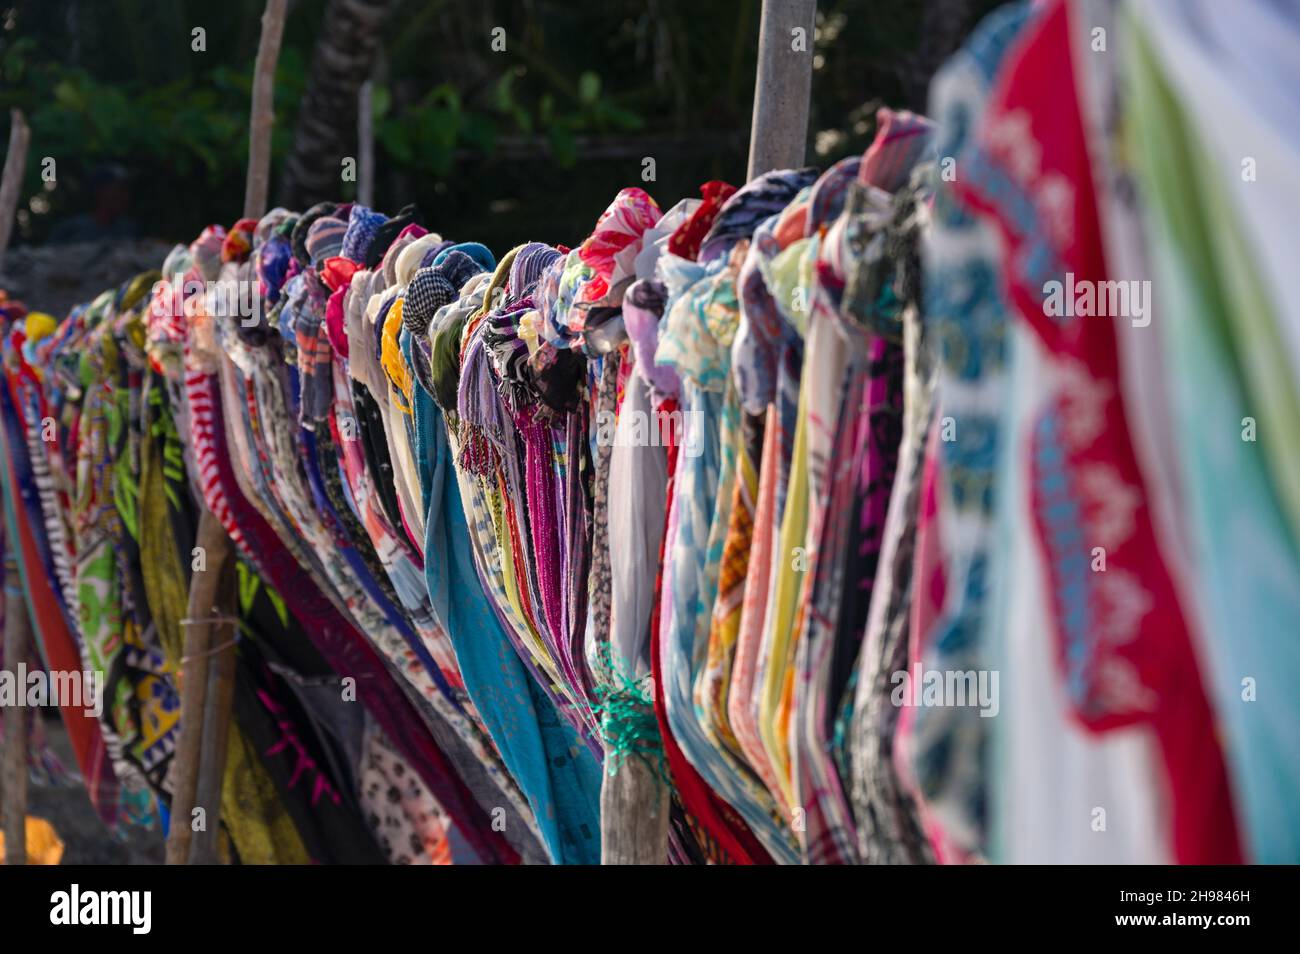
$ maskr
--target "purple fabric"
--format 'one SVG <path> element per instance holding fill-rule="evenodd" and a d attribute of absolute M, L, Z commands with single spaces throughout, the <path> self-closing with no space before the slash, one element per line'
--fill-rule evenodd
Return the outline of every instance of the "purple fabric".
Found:
<path fill-rule="evenodd" d="M 669 398 L 674 398 L 680 393 L 680 379 L 671 365 L 656 365 L 654 359 L 658 344 L 659 326 L 666 300 L 666 289 L 661 282 L 639 279 L 628 288 L 623 301 L 623 320 L 631 342 L 637 366 L 655 394 L 656 402 Z"/>
<path fill-rule="evenodd" d="M 563 257 L 557 249 L 543 243 L 534 242 L 526 245 L 519 251 L 511 264 L 508 283 L 509 291 L 512 298 L 521 298 L 531 294 L 545 270 L 557 260 Z"/>
<path fill-rule="evenodd" d="M 342 241 L 340 255 L 357 263 L 365 262 L 371 245 L 380 226 L 388 221 L 388 217 L 357 203 L 352 207 L 348 222 L 348 226 Z"/>

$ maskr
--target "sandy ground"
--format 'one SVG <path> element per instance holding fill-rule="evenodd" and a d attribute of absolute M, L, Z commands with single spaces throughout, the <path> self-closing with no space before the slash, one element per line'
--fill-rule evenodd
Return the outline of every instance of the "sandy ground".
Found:
<path fill-rule="evenodd" d="M 146 830 L 133 826 L 117 834 L 110 832 L 94 811 L 82 783 L 61 720 L 56 717 L 43 719 L 51 746 L 70 776 L 64 785 L 54 787 L 33 782 L 29 785 L 28 814 L 46 819 L 53 825 L 65 846 L 62 863 L 66 865 L 87 864 L 117 865 L 126 864 L 162 864 L 164 856 L 164 842 L 160 830 Z"/>

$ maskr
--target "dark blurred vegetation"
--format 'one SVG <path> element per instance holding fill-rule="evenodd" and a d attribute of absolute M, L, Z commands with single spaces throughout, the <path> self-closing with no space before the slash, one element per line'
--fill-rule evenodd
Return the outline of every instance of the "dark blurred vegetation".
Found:
<path fill-rule="evenodd" d="M 761 0 L 396 0 L 383 32 L 373 91 L 376 167 L 375 206 L 389 212 L 413 200 L 448 237 L 479 239 L 499 247 L 530 239 L 574 243 L 582 238 L 619 187 L 642 184 L 666 208 L 711 177 L 738 182 L 744 177 Z M 33 130 L 16 242 L 41 243 L 59 235 L 61 223 L 94 207 L 108 165 L 126 175 L 130 219 L 139 234 L 186 242 L 209 222 L 232 222 L 242 206 L 249 90 L 264 0 L 0 0 L 0 142 L 7 142 L 8 107 L 22 107 Z M 867 146 L 878 104 L 924 109 L 925 79 L 934 66 L 936 33 L 961 37 L 997 0 L 820 0 L 818 9 L 808 161 L 821 167 Z M 293 0 L 277 71 L 273 188 L 288 148 L 326 0 Z M 492 29 L 506 29 L 507 51 L 491 50 Z M 657 181 L 640 179 L 644 157 L 655 158 Z M 43 158 L 56 161 L 56 182 L 41 180 Z M 191 30 L 205 29 L 206 51 L 193 51 Z M 353 198 L 356 185 L 340 181 L 340 197 Z"/>

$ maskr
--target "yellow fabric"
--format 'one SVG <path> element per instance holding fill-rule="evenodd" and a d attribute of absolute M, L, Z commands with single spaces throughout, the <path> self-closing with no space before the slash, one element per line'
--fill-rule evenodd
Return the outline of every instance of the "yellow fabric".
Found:
<path fill-rule="evenodd" d="M 411 404 L 413 397 L 412 391 L 413 383 L 406 364 L 401 353 L 398 337 L 402 328 L 402 320 L 404 299 L 399 297 L 393 303 L 385 319 L 381 339 L 381 364 L 389 379 L 405 400 L 404 402 L 394 401 L 394 406 L 402 413 L 410 416 L 412 412 Z"/>
<path fill-rule="evenodd" d="M 254 748 L 232 723 L 230 732 L 227 769 L 223 781 L 221 820 L 228 830 L 242 864 L 309 864 L 311 858 L 281 800 L 272 780 L 260 762 Z"/>
<path fill-rule="evenodd" d="M 33 343 L 37 342 L 54 332 L 58 325 L 57 319 L 47 313 L 39 312 L 29 312 L 25 319 L 24 328 L 28 342 Z"/>
<path fill-rule="evenodd" d="M 528 349 L 530 357 L 536 355 L 541 345 L 541 335 L 542 321 L 540 312 L 535 309 L 531 309 L 520 318 L 518 326 L 518 337 L 524 342 Z"/>
<path fill-rule="evenodd" d="M 790 770 L 788 735 L 782 729 L 779 717 L 788 677 L 795 658 L 793 632 L 799 596 L 808 559 L 805 546 L 808 518 L 808 500 L 806 392 L 800 392 L 795 437 L 787 494 L 778 547 L 774 553 L 775 580 L 769 615 L 772 638 L 768 668 L 764 675 L 760 704 L 760 728 L 762 739 L 786 804 L 792 806 L 796 804 Z"/>
<path fill-rule="evenodd" d="M 188 616 L 188 584 L 182 567 L 175 555 L 175 534 L 167 508 L 166 486 L 160 449 L 154 441 L 145 441 L 141 448 L 140 526 L 139 531 L 140 564 L 146 597 L 168 665 L 174 671 L 179 671 L 183 644 L 183 636 L 180 620 Z"/>

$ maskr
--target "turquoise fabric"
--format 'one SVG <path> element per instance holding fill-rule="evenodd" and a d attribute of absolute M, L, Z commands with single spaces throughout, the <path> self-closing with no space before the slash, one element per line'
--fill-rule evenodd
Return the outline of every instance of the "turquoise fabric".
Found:
<path fill-rule="evenodd" d="M 495 257 L 487 247 L 478 242 L 464 242 L 449 247 L 440 252 L 431 263 L 432 267 L 442 264 L 453 251 L 460 251 L 467 255 L 485 270 L 490 272 L 495 269 L 497 263 Z"/>
<path fill-rule="evenodd" d="M 416 386 L 413 397 L 415 445 L 421 488 L 427 513 L 425 545 L 425 573 L 435 615 L 450 636 L 468 693 L 505 762 L 531 805 L 544 843 L 556 864 L 600 864 L 599 797 L 602 771 L 594 756 L 559 713 L 512 646 L 482 588 L 474 563 L 470 538 L 442 413 L 425 390 Z M 409 332 L 403 332 L 401 344 L 409 364 L 411 343 Z"/>
<path fill-rule="evenodd" d="M 1241 233 L 1203 148 L 1145 43 L 1133 47 L 1134 114 L 1130 128 L 1138 144 L 1142 181 L 1153 206 L 1151 240 L 1155 287 L 1164 298 L 1159 332 L 1170 359 L 1182 464 L 1188 486 L 1197 601 L 1212 701 L 1223 726 L 1228 767 L 1249 860 L 1261 863 L 1294 863 L 1300 855 L 1300 803 L 1293 797 L 1300 785 L 1300 697 L 1294 689 L 1300 679 L 1300 561 L 1261 443 L 1242 439 L 1243 418 L 1266 416 L 1268 407 L 1247 401 L 1250 390 L 1234 359 L 1233 332 L 1244 324 L 1234 312 L 1248 306 L 1239 291 L 1252 285 L 1253 264 L 1243 256 L 1224 256 L 1217 240 Z M 1259 441 L 1268 440 L 1268 428 L 1261 426 Z"/>

